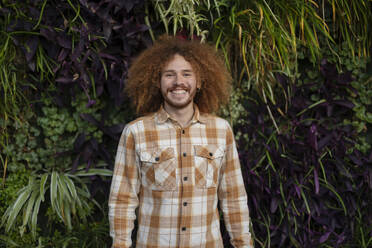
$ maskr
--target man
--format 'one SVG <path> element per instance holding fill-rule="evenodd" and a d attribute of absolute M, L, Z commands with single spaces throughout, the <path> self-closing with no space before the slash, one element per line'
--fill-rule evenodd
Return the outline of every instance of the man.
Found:
<path fill-rule="evenodd" d="M 109 202 L 110 233 L 113 239 L 113 247 L 128 247 L 132 245 L 131 235 L 138 207 L 138 230 L 135 248 L 152 247 L 156 248 L 175 247 L 223 247 L 219 223 L 218 203 L 223 215 L 233 246 L 251 248 L 253 244 L 249 230 L 249 215 L 246 195 L 233 133 L 228 122 L 211 114 L 228 101 L 231 80 L 222 60 L 216 53 L 213 47 L 194 41 L 185 41 L 175 38 L 163 37 L 150 48 L 144 51 L 134 62 L 130 68 L 126 91 L 131 98 L 138 114 L 143 116 L 128 124 L 124 129 L 118 147 Z"/>

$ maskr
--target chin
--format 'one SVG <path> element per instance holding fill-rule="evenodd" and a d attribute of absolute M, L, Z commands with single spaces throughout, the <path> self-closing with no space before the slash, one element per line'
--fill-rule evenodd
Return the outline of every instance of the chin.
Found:
<path fill-rule="evenodd" d="M 184 102 L 178 102 L 167 100 L 166 99 L 166 103 L 170 106 L 174 108 L 176 108 L 180 109 L 185 108 L 191 104 L 192 104 L 192 101 L 190 100 L 188 100 Z"/>

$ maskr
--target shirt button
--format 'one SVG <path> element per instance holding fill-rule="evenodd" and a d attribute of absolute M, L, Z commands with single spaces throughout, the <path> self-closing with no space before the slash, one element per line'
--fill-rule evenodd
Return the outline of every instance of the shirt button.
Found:
<path fill-rule="evenodd" d="M 186 227 L 182 227 L 182 231 L 186 231 Z"/>
<path fill-rule="evenodd" d="M 185 158 L 187 154 L 185 153 L 183 153 L 183 155 Z"/>
<path fill-rule="evenodd" d="M 185 177 L 183 178 L 185 182 L 186 181 L 188 180 L 188 177 Z"/>
<path fill-rule="evenodd" d="M 184 201 L 183 206 L 187 206 L 187 202 L 185 202 Z"/>

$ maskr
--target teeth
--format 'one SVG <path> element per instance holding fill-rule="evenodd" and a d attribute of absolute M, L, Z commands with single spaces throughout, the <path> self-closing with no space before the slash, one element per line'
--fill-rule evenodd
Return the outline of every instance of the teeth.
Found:
<path fill-rule="evenodd" d="M 187 92 L 184 90 L 174 90 L 170 92 L 173 92 L 171 93 L 178 94 L 183 94 Z"/>

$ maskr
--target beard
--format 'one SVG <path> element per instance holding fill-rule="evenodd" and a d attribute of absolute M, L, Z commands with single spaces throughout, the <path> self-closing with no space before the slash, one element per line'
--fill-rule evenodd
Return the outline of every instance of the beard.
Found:
<path fill-rule="evenodd" d="M 191 87 L 181 86 L 176 86 L 166 90 L 166 92 L 162 91 L 161 92 L 164 102 L 171 107 L 177 109 L 182 109 L 188 106 L 193 103 L 194 98 L 196 94 L 196 87 L 195 89 L 191 89 Z M 179 97 L 181 98 L 177 99 L 178 98 L 177 94 L 171 92 L 177 89 L 178 90 L 184 90 L 186 91 L 185 95 L 186 94 L 185 98 Z"/>

